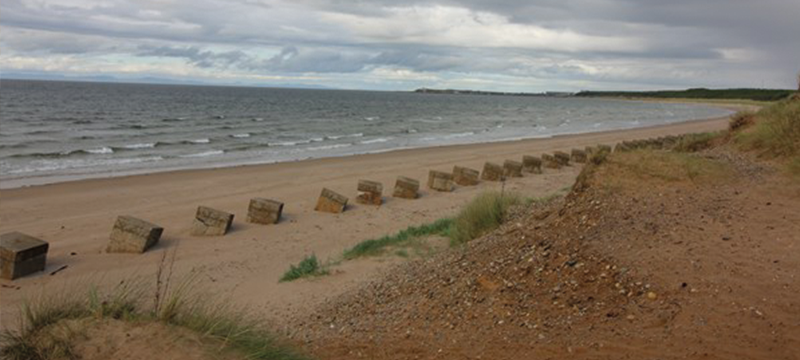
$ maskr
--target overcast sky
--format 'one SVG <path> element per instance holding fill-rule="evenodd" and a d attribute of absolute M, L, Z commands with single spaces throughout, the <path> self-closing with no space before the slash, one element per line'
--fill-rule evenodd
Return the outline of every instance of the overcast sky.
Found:
<path fill-rule="evenodd" d="M 0 7 L 0 74 L 19 74 L 114 77 L 119 79 L 156 78 L 224 84 L 306 84 L 352 89 L 406 90 L 422 87 L 516 91 L 685 88 L 690 87 L 765 87 L 794 88 L 800 65 L 800 1 L 796 0 L 442 0 L 438 1 L 392 0 L 182 0 L 2 0 Z"/>

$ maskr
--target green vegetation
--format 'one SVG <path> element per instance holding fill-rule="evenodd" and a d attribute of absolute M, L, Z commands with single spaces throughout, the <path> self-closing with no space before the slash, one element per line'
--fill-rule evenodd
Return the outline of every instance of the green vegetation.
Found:
<path fill-rule="evenodd" d="M 389 235 L 376 239 L 366 240 L 343 252 L 344 259 L 348 260 L 366 256 L 372 256 L 382 254 L 387 247 L 397 247 L 406 245 L 415 239 L 425 236 L 437 235 L 442 236 L 447 236 L 453 221 L 445 218 L 430 224 L 425 224 L 417 227 L 412 226 L 393 235 Z"/>
<path fill-rule="evenodd" d="M 494 191 L 490 191 L 481 194 L 471 201 L 456 217 L 453 221 L 452 227 L 449 233 L 452 244 L 462 244 L 481 236 L 488 232 L 497 228 L 504 222 L 507 216 L 509 208 L 515 205 L 519 205 L 522 201 L 518 195 L 498 192 Z"/>
<path fill-rule="evenodd" d="M 96 288 L 92 288 L 88 295 L 61 292 L 58 296 L 44 297 L 24 304 L 21 310 L 20 327 L 17 331 L 5 330 L 0 338 L 0 356 L 5 359 L 27 359 L 38 360 L 78 358 L 73 346 L 87 327 L 105 320 L 115 320 L 138 323 L 151 321 L 189 329 L 216 346 L 209 347 L 211 358 L 216 354 L 236 354 L 248 359 L 305 359 L 300 354 L 281 344 L 246 312 L 223 305 L 213 305 L 200 301 L 200 296 L 188 296 L 189 281 L 175 291 L 165 296 L 161 306 L 157 305 L 146 306 L 147 293 L 141 283 L 131 284 L 124 282 L 109 293 L 101 294 Z"/>
<path fill-rule="evenodd" d="M 677 142 L 673 148 L 673 151 L 682 152 L 695 152 L 710 148 L 716 140 L 721 139 L 724 135 L 724 133 L 718 132 L 707 132 L 701 133 L 686 134 Z"/>
<path fill-rule="evenodd" d="M 694 89 L 671 91 L 645 91 L 641 92 L 629 91 L 581 91 L 574 96 L 585 97 L 614 97 L 637 98 L 681 99 L 734 99 L 764 101 L 776 101 L 784 99 L 793 94 L 793 90 L 765 89 L 751 89 L 747 88 L 737 89 L 717 89 L 695 88 Z"/>
<path fill-rule="evenodd" d="M 328 270 L 323 267 L 314 254 L 310 256 L 307 256 L 296 265 L 290 265 L 290 269 L 285 272 L 281 278 L 280 282 L 292 281 L 301 278 L 313 276 L 328 275 Z"/>
<path fill-rule="evenodd" d="M 800 101 L 795 100 L 781 102 L 769 107 L 764 108 L 755 115 L 757 120 L 752 128 L 740 132 L 735 135 L 735 141 L 748 150 L 762 150 L 765 154 L 776 157 L 791 157 L 800 155 Z"/>
<path fill-rule="evenodd" d="M 754 123 L 755 119 L 755 111 L 740 111 L 732 116 L 729 122 L 729 131 L 734 132 L 746 127 Z"/>
<path fill-rule="evenodd" d="M 630 152 L 615 154 L 608 162 L 632 173 L 637 177 L 645 177 L 658 178 L 668 182 L 687 181 L 697 182 L 704 181 L 715 181 L 729 176 L 731 172 L 729 167 L 721 162 L 710 160 L 694 154 L 675 152 L 656 152 L 648 150 L 636 150 Z M 619 176 L 620 179 L 626 176 Z"/>

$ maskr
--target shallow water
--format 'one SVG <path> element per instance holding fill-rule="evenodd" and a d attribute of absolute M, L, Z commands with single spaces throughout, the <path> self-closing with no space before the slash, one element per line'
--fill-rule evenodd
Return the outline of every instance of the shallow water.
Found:
<path fill-rule="evenodd" d="M 650 103 L 596 99 L 463 95 L 438 95 L 397 92 L 382 92 L 98 83 L 3 80 L 0 89 L 0 185 L 4 188 L 82 178 L 101 177 L 179 169 L 214 167 L 276 162 L 433 146 L 497 141 L 657 125 L 727 115 L 729 111 L 702 105 Z"/>

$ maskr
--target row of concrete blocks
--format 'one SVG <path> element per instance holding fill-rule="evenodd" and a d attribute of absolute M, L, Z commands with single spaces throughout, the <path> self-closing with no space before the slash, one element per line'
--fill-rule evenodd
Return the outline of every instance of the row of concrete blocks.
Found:
<path fill-rule="evenodd" d="M 571 154 L 558 151 L 553 154 L 543 154 L 541 158 L 525 155 L 521 162 L 507 160 L 501 165 L 490 162 L 485 163 L 482 173 L 474 169 L 454 165 L 452 173 L 430 170 L 427 185 L 432 190 L 449 192 L 454 190 L 456 184 L 463 186 L 473 186 L 478 184 L 479 180 L 490 181 L 501 181 L 509 177 L 522 177 L 523 171 L 534 173 L 542 173 L 542 166 L 549 168 L 558 168 L 569 165 L 570 161 L 585 163 L 591 154 L 604 146 L 588 147 L 584 150 L 573 149 Z M 49 245 L 46 241 L 18 232 L 0 235 L 0 278 L 12 280 L 29 274 L 44 270 Z M 119 216 L 116 220 L 111 233 L 106 251 L 110 253 L 143 253 L 149 248 L 157 244 L 163 232 L 163 227 L 131 216 Z M 226 234 L 232 226 L 234 214 L 204 206 L 198 206 L 190 233 L 194 236 L 221 236 Z M 247 222 L 259 224 L 277 224 L 282 216 L 284 204 L 278 201 L 262 198 L 252 198 L 248 207 Z M 347 206 L 348 198 L 324 187 L 315 206 L 316 211 L 335 213 L 342 213 Z M 383 185 L 378 182 L 367 180 L 360 180 L 357 187 L 358 193 L 357 202 L 364 204 L 381 205 Z M 418 180 L 401 176 L 396 181 L 393 196 L 399 198 L 414 199 L 418 197 L 420 184 Z M 639 145 L 627 145 L 633 147 Z"/>
<path fill-rule="evenodd" d="M 17 278 L 44 270 L 49 244 L 45 241 L 20 232 L 11 232 L 0 236 L 0 278 L 12 280 Z M 112 229 L 106 251 L 110 253 L 142 253 L 159 242 L 163 231 L 163 227 L 135 217 L 124 215 L 117 218 Z M 198 206 L 190 233 L 194 236 L 218 236 L 225 235 L 232 226 L 234 214 L 204 206 Z M 280 220 L 284 204 L 277 201 L 261 198 L 255 198 L 250 201 L 248 210 L 247 221 L 251 223 L 262 224 L 275 224 Z"/>
<path fill-rule="evenodd" d="M 670 135 L 665 137 L 652 138 L 641 140 L 624 141 L 619 143 L 615 146 L 614 151 L 624 152 L 639 149 L 671 149 L 678 144 L 683 137 L 683 135 L 679 136 Z"/>
<path fill-rule="evenodd" d="M 501 181 L 510 177 L 523 177 L 523 171 L 538 174 L 542 173 L 542 166 L 556 169 L 569 165 L 570 161 L 578 163 L 585 163 L 591 154 L 604 147 L 610 152 L 610 147 L 606 145 L 599 145 L 595 147 L 586 147 L 585 150 L 573 149 L 570 154 L 557 150 L 553 155 L 543 154 L 541 158 L 527 155 L 523 156 L 522 161 L 506 160 L 502 165 L 490 162 L 485 163 L 482 172 L 467 167 L 455 166 L 450 173 L 430 169 L 427 185 L 430 189 L 443 192 L 454 191 L 455 185 L 466 186 L 473 186 L 478 184 L 480 180 L 489 181 Z M 333 213 L 341 213 L 346 209 L 348 198 L 328 188 L 324 188 L 314 210 Z M 358 203 L 372 205 L 382 205 L 383 184 L 368 180 L 360 180 L 358 184 L 358 195 L 356 199 Z M 393 194 L 394 197 L 413 199 L 417 199 L 420 184 L 417 180 L 402 176 L 397 178 Z"/>

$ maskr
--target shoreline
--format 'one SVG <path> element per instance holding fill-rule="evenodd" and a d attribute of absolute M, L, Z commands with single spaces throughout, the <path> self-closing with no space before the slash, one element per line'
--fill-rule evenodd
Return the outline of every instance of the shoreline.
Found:
<path fill-rule="evenodd" d="M 331 276 L 304 281 L 277 283 L 283 272 L 306 256 L 314 254 L 322 261 L 336 261 L 344 250 L 364 240 L 378 237 L 454 215 L 467 203 L 483 191 L 505 189 L 525 197 L 538 198 L 562 192 L 572 184 L 581 170 L 581 166 L 571 166 L 558 170 L 545 169 L 544 174 L 510 179 L 504 183 L 483 181 L 475 187 L 457 187 L 451 194 L 428 190 L 424 185 L 429 170 L 450 171 L 455 164 L 480 170 L 487 161 L 501 163 L 507 159 L 520 160 L 523 154 L 536 155 L 628 140 L 695 132 L 714 131 L 728 128 L 728 117 L 641 128 L 506 142 L 444 146 L 273 164 L 177 171 L 101 179 L 90 179 L 46 185 L 1 190 L 0 233 L 19 231 L 48 241 L 50 245 L 45 271 L 13 281 L 0 280 L 1 288 L 0 328 L 13 326 L 18 305 L 26 299 L 48 291 L 85 288 L 91 285 L 110 287 L 132 278 L 151 282 L 165 253 L 176 251 L 175 278 L 197 278 L 197 289 L 229 295 L 232 303 L 253 308 L 268 321 L 282 322 L 308 311 L 332 297 L 359 286 L 403 259 L 389 257 L 342 262 Z M 159 244 L 142 255 L 109 254 L 104 251 L 114 221 L 118 215 L 131 215 L 165 227 Z M 190 232 L 196 209 L 200 204 L 235 214 L 233 229 L 223 237 L 192 237 Z M 280 224 L 265 226 L 245 222 L 249 200 L 255 197 L 271 198 L 286 204 Z M 322 187 L 338 192 L 352 200 L 346 211 L 336 215 L 313 211 Z M 383 204 L 378 206 L 355 204 L 357 182 L 363 178 L 384 184 Z M 409 200 L 390 197 L 397 176 L 416 178 L 423 184 L 419 199 Z M 48 274 L 63 266 L 69 267 L 54 276 Z"/>
<path fill-rule="evenodd" d="M 171 174 L 183 172 L 221 170 L 255 166 L 264 166 L 339 158 L 345 158 L 368 155 L 374 155 L 398 152 L 431 149 L 438 149 L 452 147 L 464 147 L 543 140 L 588 135 L 594 134 L 598 135 L 646 129 L 656 129 L 695 122 L 711 121 L 723 118 L 727 119 L 730 115 L 703 119 L 692 119 L 665 124 L 617 129 L 560 134 L 537 137 L 527 137 L 515 139 L 491 140 L 471 143 L 435 145 L 422 147 L 394 148 L 337 156 L 325 156 L 283 161 L 256 161 L 228 164 L 214 164 L 186 167 L 123 171 L 93 175 L 58 175 L 42 178 L 19 178 L 0 181 L 0 191 L 39 187 L 68 183 L 95 180 L 105 180 L 161 174 Z M 703 103 L 707 105 L 731 111 L 754 107 L 738 104 L 725 104 Z M 645 99 L 626 99 L 630 101 L 649 101 Z M 658 100 L 653 102 L 662 102 Z"/>

